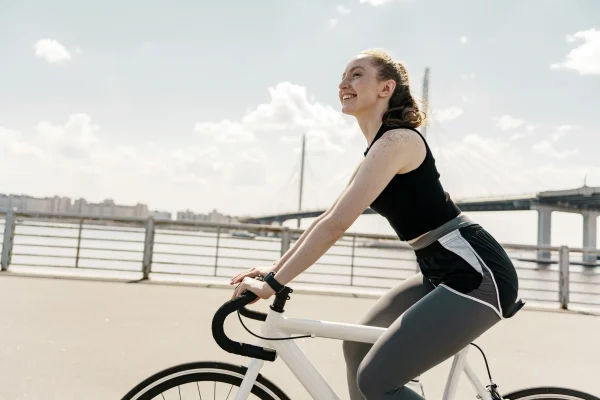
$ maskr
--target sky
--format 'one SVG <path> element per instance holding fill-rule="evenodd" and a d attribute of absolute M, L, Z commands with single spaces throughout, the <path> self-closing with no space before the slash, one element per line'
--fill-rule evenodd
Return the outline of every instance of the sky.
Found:
<path fill-rule="evenodd" d="M 600 3 L 594 0 L 510 0 L 499 2 L 471 0 L 363 0 L 178 1 L 78 2 L 73 0 L 31 1 L 0 0 L 0 144 L 1 192 L 44 197 L 57 195 L 97 202 L 109 198 L 120 204 L 146 203 L 152 210 L 209 212 L 214 209 L 229 215 L 251 215 L 297 210 L 301 137 L 307 137 L 303 209 L 325 209 L 340 194 L 368 143 L 351 117 L 341 114 L 337 93 L 342 71 L 352 56 L 367 48 L 383 48 L 408 68 L 413 93 L 421 99 L 424 68 L 430 68 L 430 79 L 427 139 L 434 153 L 444 187 L 454 199 L 510 195 L 583 186 L 600 186 L 600 122 L 597 115 L 600 95 Z M 504 242 L 533 244 L 536 240 L 536 212 L 470 214 Z M 556 213 L 553 220 L 552 244 L 582 245 L 581 215 Z M 380 216 L 361 216 L 351 230 L 393 234 L 387 222 Z"/>

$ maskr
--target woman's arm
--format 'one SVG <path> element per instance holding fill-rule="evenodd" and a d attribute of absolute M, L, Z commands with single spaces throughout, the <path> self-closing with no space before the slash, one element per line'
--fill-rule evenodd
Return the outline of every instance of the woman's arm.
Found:
<path fill-rule="evenodd" d="M 314 224 L 313 229 L 307 234 L 302 242 L 297 244 L 294 251 L 277 271 L 276 278 L 280 284 L 285 285 L 312 265 L 336 242 L 364 211 L 379 195 L 394 176 L 406 166 L 413 163 L 414 159 L 422 159 L 425 152 L 425 147 L 423 142 L 417 134 L 411 131 L 399 129 L 390 131 L 375 143 L 357 171 L 354 178 L 332 207 L 328 214 Z"/>
<path fill-rule="evenodd" d="M 305 240 L 307 236 L 311 233 L 317 224 L 330 214 L 331 210 L 336 206 L 342 195 L 341 193 L 338 197 L 328 209 L 315 220 L 311 224 L 302 234 L 299 238 L 294 244 L 279 260 L 274 263 L 274 270 L 275 272 L 279 271 L 284 264 L 292 257 Z M 355 177 L 360 166 L 360 162 L 355 169 L 346 186 L 346 188 L 351 184 Z"/>

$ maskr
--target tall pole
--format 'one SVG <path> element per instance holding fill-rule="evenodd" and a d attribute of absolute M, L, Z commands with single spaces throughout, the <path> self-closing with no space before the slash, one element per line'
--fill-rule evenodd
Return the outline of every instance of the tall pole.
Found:
<path fill-rule="evenodd" d="M 426 67 L 425 72 L 423 83 L 422 93 L 423 103 L 423 108 L 426 113 L 427 117 L 429 117 L 429 104 L 428 100 L 429 78 L 429 69 L 430 68 Z M 422 128 L 422 134 L 425 138 L 426 136 L 428 122 L 426 121 Z"/>
<path fill-rule="evenodd" d="M 304 174 L 305 154 L 305 150 L 306 134 L 303 134 L 302 141 L 301 164 L 299 194 L 298 210 L 300 213 L 302 206 L 302 200 L 303 186 Z M 300 228 L 301 219 L 300 216 L 297 220 L 297 227 Z"/>

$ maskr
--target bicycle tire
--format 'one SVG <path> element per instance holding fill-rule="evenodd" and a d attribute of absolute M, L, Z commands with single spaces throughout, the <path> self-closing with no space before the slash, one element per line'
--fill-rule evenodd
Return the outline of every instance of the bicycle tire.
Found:
<path fill-rule="evenodd" d="M 536 387 L 532 388 L 522 389 L 502 396 L 503 399 L 508 400 L 600 400 L 600 398 L 587 393 L 572 389 L 560 387 Z"/>
<path fill-rule="evenodd" d="M 121 400 L 151 400 L 167 390 L 189 383 L 200 382 L 219 382 L 229 384 L 237 387 L 241 384 L 248 367 L 221 362 L 205 361 L 207 362 L 195 362 L 182 364 L 171 367 L 154 374 L 138 384 L 125 395 Z M 251 392 L 262 400 L 290 400 L 288 396 L 278 387 L 272 382 L 259 373 Z"/>

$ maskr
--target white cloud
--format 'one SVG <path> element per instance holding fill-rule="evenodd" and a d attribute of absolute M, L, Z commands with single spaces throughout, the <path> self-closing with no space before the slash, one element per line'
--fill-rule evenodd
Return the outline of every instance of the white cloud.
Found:
<path fill-rule="evenodd" d="M 341 15 L 346 15 L 352 12 L 351 11 L 351 10 L 346 7 L 342 5 L 337 5 L 336 7 L 336 11 Z"/>
<path fill-rule="evenodd" d="M 452 106 L 447 108 L 441 109 L 434 113 L 434 119 L 440 122 L 453 120 L 461 116 L 465 111 L 461 108 L 456 106 Z"/>
<path fill-rule="evenodd" d="M 574 130 L 576 127 L 572 125 L 560 125 L 555 128 L 556 131 L 561 132 L 568 132 Z"/>
<path fill-rule="evenodd" d="M 330 106 L 308 101 L 307 91 L 304 87 L 287 82 L 282 82 L 273 87 L 268 89 L 271 99 L 269 103 L 259 105 L 244 116 L 241 120 L 241 124 L 245 127 L 256 132 L 261 131 L 301 131 L 305 132 L 311 129 L 317 129 L 327 132 L 327 134 L 340 139 L 350 139 L 357 135 L 357 128 L 346 120 L 342 113 L 334 109 Z"/>
<path fill-rule="evenodd" d="M 523 120 L 513 117 L 509 115 L 502 115 L 504 116 L 497 118 L 493 118 L 496 122 L 496 126 L 502 130 L 509 130 L 517 128 L 523 124 L 524 122 Z"/>
<path fill-rule="evenodd" d="M 331 18 L 329 21 L 329 27 L 332 28 L 336 26 L 339 20 L 336 18 Z"/>
<path fill-rule="evenodd" d="M 584 41 L 579 46 L 571 50 L 562 62 L 550 64 L 550 68 L 555 70 L 562 69 L 568 69 L 576 71 L 581 75 L 600 75 L 600 32 L 595 29 L 590 29 L 577 32 L 567 36 L 567 42 L 571 43 Z"/>
<path fill-rule="evenodd" d="M 81 158 L 89 157 L 94 146 L 98 144 L 99 140 L 95 133 L 100 129 L 98 125 L 92 124 L 90 115 L 81 113 L 71 115 L 64 125 L 56 125 L 47 121 L 41 121 L 36 124 L 35 129 L 38 133 L 38 140 L 43 147 L 47 147 L 55 151 L 61 156 Z"/>
<path fill-rule="evenodd" d="M 250 143 L 256 141 L 256 137 L 254 133 L 239 123 L 227 120 L 223 120 L 217 123 L 213 122 L 197 122 L 194 127 L 194 130 L 205 136 L 211 137 L 218 143 Z"/>
<path fill-rule="evenodd" d="M 62 63 L 72 59 L 71 53 L 60 43 L 53 39 L 47 39 L 41 39 L 36 42 L 34 46 L 36 56 L 42 58 L 50 63 Z"/>
<path fill-rule="evenodd" d="M 547 140 L 543 140 L 532 147 L 533 153 L 541 154 L 551 158 L 561 159 L 565 159 L 572 156 L 578 154 L 578 149 L 574 149 L 561 151 L 555 149 L 553 143 Z"/>
<path fill-rule="evenodd" d="M 530 124 L 529 126 L 528 124 L 526 128 L 527 132 L 533 132 L 536 128 L 535 126 Z"/>
<path fill-rule="evenodd" d="M 528 137 L 533 136 L 533 132 L 532 131 L 528 131 L 524 133 L 522 132 L 517 132 L 512 134 L 509 138 L 510 141 L 512 141 Z"/>
<path fill-rule="evenodd" d="M 476 78 L 476 74 L 473 72 L 469 73 L 465 73 L 460 75 L 461 79 L 465 81 L 472 80 Z"/>
<path fill-rule="evenodd" d="M 459 38 L 459 42 L 462 44 L 466 44 L 468 41 L 468 40 L 467 36 L 462 36 Z"/>
<path fill-rule="evenodd" d="M 360 0 L 360 3 L 366 3 L 371 5 L 375 7 L 380 6 L 393 2 L 395 0 Z"/>
<path fill-rule="evenodd" d="M 0 152 L 6 152 L 5 157 L 15 156 L 19 157 L 24 156 L 33 156 L 39 158 L 43 158 L 43 153 L 40 148 L 23 140 L 21 133 L 0 126 Z"/>

